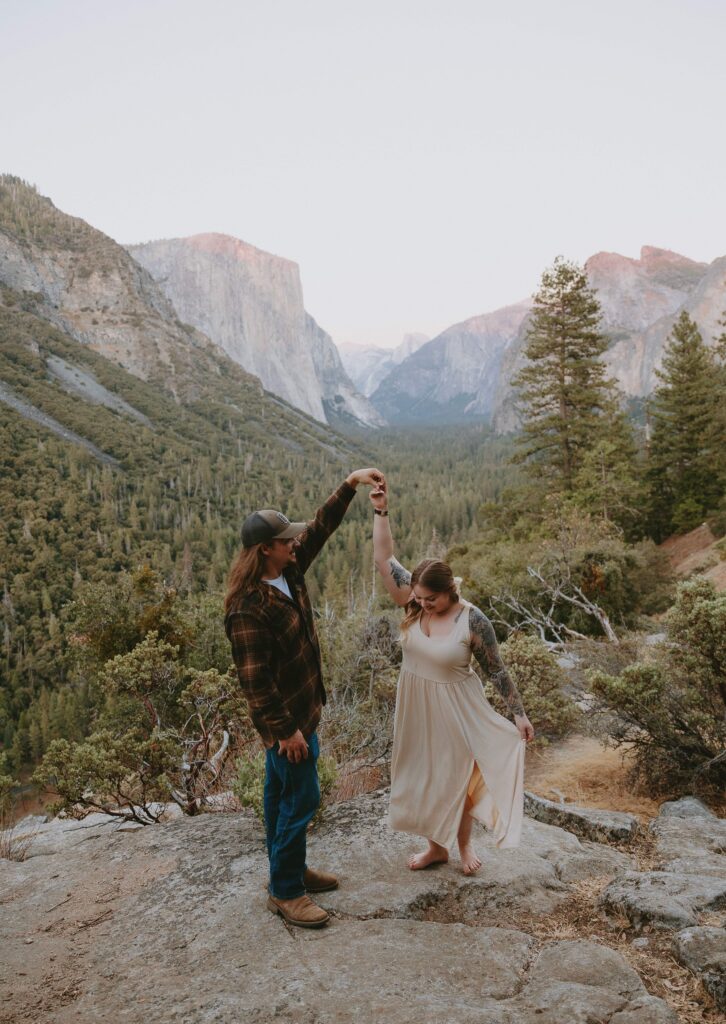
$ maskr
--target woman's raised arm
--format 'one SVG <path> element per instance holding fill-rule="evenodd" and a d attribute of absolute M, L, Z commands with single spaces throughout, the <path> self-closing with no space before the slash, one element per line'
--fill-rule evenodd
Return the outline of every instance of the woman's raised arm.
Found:
<path fill-rule="evenodd" d="M 397 605 L 406 606 L 412 598 L 411 573 L 398 562 L 394 556 L 394 547 L 388 512 L 387 484 L 384 482 L 382 486 L 370 492 L 369 496 L 374 509 L 373 542 L 375 563 L 387 590 Z"/>

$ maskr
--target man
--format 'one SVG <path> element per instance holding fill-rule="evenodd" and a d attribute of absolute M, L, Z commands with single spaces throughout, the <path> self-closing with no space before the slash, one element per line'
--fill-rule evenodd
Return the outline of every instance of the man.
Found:
<path fill-rule="evenodd" d="M 385 478 L 376 468 L 353 471 L 324 504 L 310 523 L 293 523 L 275 510 L 260 510 L 249 515 L 242 525 L 242 549 L 231 571 L 225 605 L 225 625 L 239 679 L 248 703 L 251 718 L 267 749 L 264 806 L 267 847 L 270 869 L 267 907 L 291 924 L 303 927 L 321 927 L 330 916 L 307 895 L 338 888 L 335 876 L 306 867 L 306 829 L 321 801 L 316 764 L 319 751 L 316 730 L 326 698 L 321 669 L 320 651 L 304 574 L 342 519 L 360 484 L 378 487 Z"/>

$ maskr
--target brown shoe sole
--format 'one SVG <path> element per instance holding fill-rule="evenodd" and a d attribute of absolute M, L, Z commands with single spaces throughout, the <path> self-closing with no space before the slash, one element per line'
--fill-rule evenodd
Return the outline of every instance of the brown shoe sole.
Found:
<path fill-rule="evenodd" d="M 329 922 L 329 915 L 326 914 L 325 918 L 317 921 L 306 921 L 293 918 L 285 913 L 272 899 L 268 897 L 267 904 L 267 908 L 272 912 L 279 915 L 289 924 L 300 927 L 311 928 L 317 928 L 322 927 Z"/>

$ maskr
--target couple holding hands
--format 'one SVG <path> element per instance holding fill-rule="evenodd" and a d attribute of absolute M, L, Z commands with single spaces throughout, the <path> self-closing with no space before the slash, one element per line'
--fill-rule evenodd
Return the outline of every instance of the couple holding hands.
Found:
<path fill-rule="evenodd" d="M 426 837 L 427 848 L 407 861 L 412 871 L 448 860 L 449 849 L 458 844 L 463 873 L 472 874 L 482 865 L 470 843 L 474 817 L 492 830 L 498 848 L 514 847 L 519 843 L 523 810 L 524 743 L 535 736 L 518 692 L 502 662 L 491 622 L 479 609 L 462 598 L 448 564 L 427 558 L 410 571 L 396 561 L 390 525 L 387 480 L 377 468 L 353 471 L 318 510 L 311 522 L 291 522 L 278 510 L 257 510 L 242 525 L 242 548 L 231 569 L 225 601 L 225 627 L 250 716 L 266 748 L 264 811 L 270 875 L 267 906 L 292 925 L 319 928 L 330 918 L 308 895 L 338 888 L 336 877 L 306 865 L 306 829 L 320 802 L 316 763 L 319 751 L 316 731 L 326 699 L 313 614 L 304 574 L 344 516 L 360 484 L 372 487 L 374 561 L 390 597 L 405 611 L 401 626 L 402 662 L 397 691 L 391 769 L 390 828 Z M 504 698 L 515 723 L 497 713 L 487 700 L 471 656 Z"/>

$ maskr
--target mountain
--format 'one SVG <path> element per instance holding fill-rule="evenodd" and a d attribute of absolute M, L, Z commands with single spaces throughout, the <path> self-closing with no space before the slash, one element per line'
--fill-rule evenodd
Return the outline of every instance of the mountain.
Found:
<path fill-rule="evenodd" d="M 645 246 L 637 260 L 614 253 L 599 252 L 585 262 L 586 275 L 601 304 L 604 330 L 611 342 L 604 359 L 610 373 L 617 381 L 624 394 L 630 397 L 644 397 L 651 393 L 657 384 L 655 372 L 660 365 L 669 334 L 680 312 L 685 309 L 697 323 L 706 342 L 712 344 L 721 332 L 718 322 L 726 309 L 726 256 L 709 264 L 693 261 L 672 251 Z M 492 418 L 493 426 L 500 432 L 516 429 L 519 420 L 514 409 L 514 394 L 507 384 L 524 364 L 525 331 L 521 330 L 509 347 L 502 365 L 502 384 Z"/>
<path fill-rule="evenodd" d="M 218 375 L 224 363 L 216 346 L 200 332 L 180 322 L 174 309 L 145 270 L 139 266 L 119 244 L 82 220 L 61 212 L 45 197 L 19 179 L 7 175 L 0 178 L 0 282 L 15 291 L 33 297 L 37 314 L 67 335 L 118 364 L 133 375 L 158 384 L 180 399 L 195 397 L 205 374 Z M 238 375 L 239 381 L 253 382 L 250 376 Z"/>
<path fill-rule="evenodd" d="M 348 422 L 372 426 L 382 426 L 382 418 L 357 390 L 345 371 L 332 339 L 304 309 L 299 267 L 294 262 L 269 254 L 231 236 L 212 233 L 127 246 L 129 252 L 153 277 L 182 320 L 194 326 L 220 346 L 235 362 L 260 378 L 265 387 L 321 422 Z"/>
<path fill-rule="evenodd" d="M 463 417 L 488 419 L 492 414 L 500 381 L 500 367 L 504 353 L 524 321 L 531 303 L 523 302 L 454 325 L 421 347 L 390 371 L 371 396 L 372 403 L 391 422 L 408 423 L 457 420 Z"/>
<path fill-rule="evenodd" d="M 427 335 L 419 333 L 406 333 L 400 344 L 393 349 L 352 344 L 340 344 L 338 347 L 344 367 L 358 390 L 366 397 L 370 397 L 385 377 L 406 358 L 411 355 L 430 339 Z"/>
<path fill-rule="evenodd" d="M 633 398 L 648 395 L 657 383 L 656 373 L 672 326 L 683 308 L 695 319 L 707 343 L 713 343 L 723 328 L 718 324 L 726 310 L 726 256 L 709 263 L 699 263 L 671 251 L 645 246 L 637 260 L 604 251 L 592 256 L 584 266 L 603 309 L 603 328 L 612 340 L 604 360 L 625 394 Z M 518 423 L 510 381 L 525 362 L 524 355 L 530 300 L 452 326 L 388 372 L 371 395 L 371 401 L 391 422 L 406 423 L 481 417 L 492 423 L 498 433 L 516 429 Z"/>
<path fill-rule="evenodd" d="M 63 736 L 82 731 L 85 695 L 63 689 L 70 647 L 60 626 L 64 608 L 85 582 L 114 581 L 120 572 L 148 564 L 170 585 L 196 591 L 219 591 L 239 543 L 239 524 L 253 508 L 276 506 L 296 518 L 307 517 L 356 464 L 370 464 L 370 456 L 329 428 L 270 393 L 202 333 L 182 323 L 153 280 L 122 247 L 81 220 L 66 216 L 19 178 L 0 177 L 0 432 L 2 443 L 0 562 L 2 566 L 0 620 L 4 646 L 0 672 L 0 748 L 12 749 L 19 763 L 37 758 L 45 740 L 29 726 L 52 719 Z M 313 594 L 328 571 L 326 559 L 342 554 L 367 511 L 361 500 L 310 571 Z"/>

